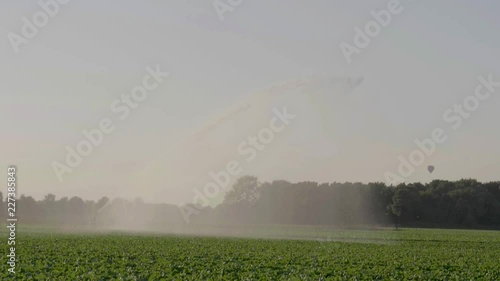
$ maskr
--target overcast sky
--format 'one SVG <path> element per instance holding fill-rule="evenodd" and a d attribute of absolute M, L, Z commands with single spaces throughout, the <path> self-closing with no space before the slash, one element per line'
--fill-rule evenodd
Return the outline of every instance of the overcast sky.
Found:
<path fill-rule="evenodd" d="M 403 9 L 377 37 L 348 63 L 339 46 L 341 42 L 353 43 L 355 26 L 362 28 L 373 19 L 369 11 L 387 9 L 387 1 L 336 1 L 318 0 L 244 1 L 220 20 L 211 1 L 192 0 L 152 1 L 91 1 L 71 0 L 16 53 L 8 39 L 9 31 L 20 35 L 24 17 L 30 18 L 41 9 L 35 1 L 2 1 L 0 7 L 0 91 L 0 149 L 2 166 L 18 165 L 19 192 L 39 198 L 50 191 L 59 197 L 77 195 L 89 200 L 103 196 L 143 197 L 146 201 L 176 203 L 191 202 L 194 187 L 202 187 L 212 180 L 207 173 L 223 170 L 229 160 L 241 163 L 242 173 L 258 176 L 261 181 L 281 179 L 292 181 L 384 181 L 387 170 L 397 174 L 399 154 L 406 158 L 416 147 L 414 140 L 428 138 L 435 128 L 443 128 L 448 137 L 406 181 L 455 180 L 467 177 L 487 181 L 500 180 L 500 88 L 454 131 L 443 119 L 443 113 L 474 93 L 480 75 L 500 80 L 499 2 L 494 0 L 468 1 L 400 1 Z M 73 147 L 84 138 L 81 131 L 96 128 L 102 118 L 112 119 L 117 128 L 59 183 L 52 166 L 53 161 L 64 163 L 67 145 Z M 268 125 L 274 110 L 285 107 L 298 116 L 251 162 L 238 153 L 238 144 Z M 141 83 L 147 66 L 157 66 L 171 74 L 123 121 L 110 108 L 114 100 Z M 321 78 L 302 90 L 288 89 L 273 95 L 272 85 L 294 82 L 305 77 L 327 77 L 333 83 L 323 83 Z M 342 82 L 349 77 L 364 77 L 361 84 L 347 92 Z M 248 109 L 229 116 L 226 122 L 216 122 L 241 104 L 248 104 Z M 215 121 L 218 125 L 201 139 L 193 143 L 191 135 L 212 128 Z M 431 176 L 427 171 L 428 164 L 437 167 Z"/>

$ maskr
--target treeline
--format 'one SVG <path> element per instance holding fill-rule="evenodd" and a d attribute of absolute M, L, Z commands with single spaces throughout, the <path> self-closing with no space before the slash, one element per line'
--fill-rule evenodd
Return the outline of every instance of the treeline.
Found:
<path fill-rule="evenodd" d="M 82 226 L 92 228 L 108 228 L 143 229 L 146 227 L 153 227 L 161 230 L 166 225 L 178 224 L 182 223 L 182 219 L 176 206 L 165 204 L 147 204 L 140 198 L 130 201 L 120 198 L 116 198 L 111 200 L 107 197 L 102 197 L 99 201 L 85 200 L 76 196 L 71 198 L 63 197 L 57 200 L 54 194 L 48 194 L 41 200 L 37 201 L 33 197 L 22 195 L 16 199 L 15 206 L 16 210 L 15 214 L 21 224 L 35 224 L 53 226 Z M 9 216 L 9 212 L 7 199 L 3 200 L 3 195 L 0 191 L 0 217 L 4 218 Z"/>
<path fill-rule="evenodd" d="M 472 179 L 464 179 L 456 182 L 435 180 L 427 184 L 416 183 L 388 186 L 383 183 L 331 183 L 319 184 L 315 182 L 292 183 L 285 181 L 277 181 L 259 184 L 255 177 L 243 177 L 238 180 L 231 191 L 226 194 L 224 203 L 213 209 L 209 209 L 192 218 L 197 223 L 207 222 L 214 223 L 230 222 L 235 223 L 269 224 L 330 225 L 348 227 L 368 225 L 391 225 L 433 227 L 489 228 L 500 229 L 500 182 L 481 183 Z"/>
<path fill-rule="evenodd" d="M 110 201 L 106 196 L 97 201 L 85 200 L 78 197 L 56 199 L 53 194 L 46 195 L 44 199 L 38 201 L 29 196 L 20 195 L 16 203 L 16 214 L 22 223 L 68 226 L 83 226 L 99 228 L 154 229 L 168 229 L 183 227 L 188 221 L 190 225 L 245 225 L 268 224 L 293 225 L 326 225 L 342 227 L 385 226 L 392 225 L 403 226 L 479 228 L 500 229 L 500 182 L 481 183 L 475 180 L 467 179 L 453 182 L 449 181 L 436 180 L 426 184 L 417 183 L 388 186 L 383 183 L 324 183 L 308 182 L 292 183 L 285 181 L 279 181 L 260 183 L 256 177 L 246 176 L 237 180 L 230 191 L 225 194 L 223 203 L 213 208 L 190 204 L 179 207 L 173 205 L 144 203 L 140 198 L 130 201 L 118 198 Z M 7 217 L 7 204 L 0 192 L 1 217 Z"/>

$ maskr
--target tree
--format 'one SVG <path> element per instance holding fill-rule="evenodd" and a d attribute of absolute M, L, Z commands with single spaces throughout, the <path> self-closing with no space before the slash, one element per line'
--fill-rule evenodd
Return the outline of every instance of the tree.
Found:
<path fill-rule="evenodd" d="M 5 209 L 4 208 L 3 194 L 4 193 L 0 192 L 0 218 L 3 218 L 4 216 Z"/>
<path fill-rule="evenodd" d="M 53 194 L 50 193 L 44 196 L 44 202 L 51 202 L 49 203 L 55 202 L 56 198 L 57 197 Z"/>
<path fill-rule="evenodd" d="M 82 224 L 85 220 L 85 212 L 86 214 L 85 202 L 80 197 L 74 196 L 68 202 L 69 208 L 69 212 L 68 212 L 71 218 L 71 223 L 74 224 Z"/>
<path fill-rule="evenodd" d="M 233 186 L 231 190 L 225 195 L 224 204 L 229 205 L 240 204 L 247 205 L 252 205 L 256 202 L 259 197 L 260 193 L 260 188 L 259 190 L 260 184 L 257 178 L 253 176 L 246 176 L 239 178 Z"/>
<path fill-rule="evenodd" d="M 102 198 L 98 200 L 96 204 L 94 205 L 94 209 L 92 210 L 93 216 L 92 221 L 92 225 L 95 227 L 100 213 L 103 211 L 110 201 L 108 197 L 102 197 Z"/>
<path fill-rule="evenodd" d="M 108 197 L 102 197 L 102 198 L 98 200 L 95 206 L 97 210 L 98 211 L 106 206 L 109 202 L 110 201 Z"/>
<path fill-rule="evenodd" d="M 397 186 L 394 194 L 393 197 L 390 207 L 391 212 L 396 219 L 395 225 L 396 229 L 398 229 L 400 224 L 401 217 L 403 213 L 403 210 L 407 202 L 405 202 L 408 196 L 409 191 L 406 185 L 404 183 Z"/>

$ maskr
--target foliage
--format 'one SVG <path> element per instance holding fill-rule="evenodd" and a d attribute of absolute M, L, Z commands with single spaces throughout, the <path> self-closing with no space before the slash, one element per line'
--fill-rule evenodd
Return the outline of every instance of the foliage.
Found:
<path fill-rule="evenodd" d="M 23 229 L 18 232 L 17 256 L 19 260 L 15 280 L 304 280 L 500 280 L 500 236 L 498 232 L 487 231 L 425 230 L 418 229 L 397 231 L 330 231 L 326 233 L 318 232 L 318 238 L 328 238 L 337 242 L 323 241 L 196 237 L 184 237 L 140 234 L 129 235 L 117 233 L 103 234 L 58 234 Z M 5 262 L 0 267 L 0 280 L 10 280 Z M 7 244 L 2 242 L 2 252 L 7 253 Z"/>
<path fill-rule="evenodd" d="M 279 181 L 259 183 L 256 177 L 246 176 L 239 179 L 225 196 L 225 201 L 216 207 L 196 207 L 201 210 L 189 220 L 194 224 L 266 224 L 309 225 L 328 225 L 340 227 L 349 227 L 363 225 L 389 225 L 396 224 L 402 226 L 472 228 L 500 229 L 500 182 L 479 183 L 475 180 L 467 179 L 453 182 L 438 180 L 425 184 L 416 183 L 387 186 L 383 183 L 326 183 L 306 182 L 292 183 L 285 181 Z M 49 194 L 41 201 L 36 201 L 33 197 L 21 195 L 17 201 L 18 209 L 17 215 L 24 224 L 75 225 L 79 226 L 90 225 L 99 228 L 112 228 L 121 226 L 162 229 L 168 228 L 173 224 L 184 224 L 184 219 L 176 206 L 165 204 L 149 204 L 138 198 L 133 201 L 116 198 L 110 201 L 106 196 L 96 202 L 89 200 L 85 201 L 78 197 L 56 199 L 55 195 Z M 6 208 L 0 208 L 0 218 L 5 218 Z"/>
<path fill-rule="evenodd" d="M 382 183 L 341 183 L 319 184 L 315 182 L 307 182 L 291 183 L 284 180 L 261 184 L 258 189 L 259 195 L 252 205 L 231 201 L 231 209 L 223 204 L 214 209 L 207 209 L 195 218 L 194 222 L 203 223 L 222 224 L 226 223 L 251 224 L 329 225 L 347 227 L 363 225 L 386 225 L 395 224 L 404 226 L 478 228 L 500 229 L 500 182 L 480 183 L 474 180 L 462 180 L 453 182 L 436 180 L 427 184 L 416 183 L 387 186 Z"/>

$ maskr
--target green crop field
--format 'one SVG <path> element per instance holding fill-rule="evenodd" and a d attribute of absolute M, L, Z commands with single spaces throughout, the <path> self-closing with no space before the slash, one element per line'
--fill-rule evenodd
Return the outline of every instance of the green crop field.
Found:
<path fill-rule="evenodd" d="M 313 230 L 297 232 L 296 239 L 264 239 L 179 236 L 154 234 L 92 233 L 77 234 L 65 233 L 55 234 L 45 230 L 29 229 L 19 229 L 16 245 L 17 264 L 15 276 L 9 275 L 6 263 L 2 262 L 0 280 L 208 280 L 500 280 L 500 232 L 489 231 L 440 230 L 404 229 L 399 231 L 389 230 L 357 231 L 327 231 L 319 228 L 317 236 L 312 236 Z M 7 243 L 2 243 L 3 257 L 8 251 Z M 274 229 L 268 237 L 278 237 Z M 7 236 L 2 232 L 5 242 Z"/>

